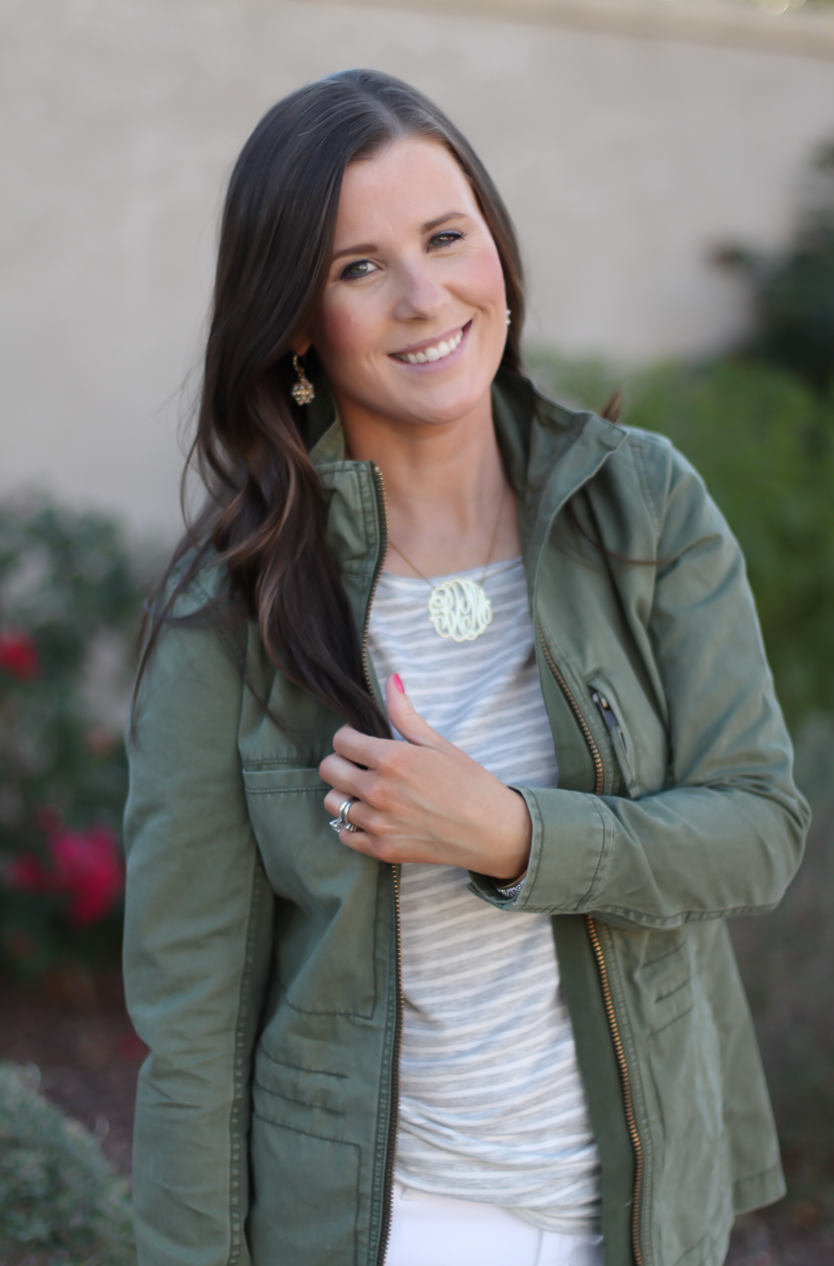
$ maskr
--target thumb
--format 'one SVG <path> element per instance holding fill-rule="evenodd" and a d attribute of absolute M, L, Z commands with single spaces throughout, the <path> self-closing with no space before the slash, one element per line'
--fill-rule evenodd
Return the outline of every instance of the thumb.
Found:
<path fill-rule="evenodd" d="M 444 746 L 445 742 L 420 715 L 414 708 L 408 698 L 400 674 L 393 673 L 388 678 L 386 684 L 386 705 L 389 719 L 391 723 L 407 742 L 417 745 L 438 748 Z"/>

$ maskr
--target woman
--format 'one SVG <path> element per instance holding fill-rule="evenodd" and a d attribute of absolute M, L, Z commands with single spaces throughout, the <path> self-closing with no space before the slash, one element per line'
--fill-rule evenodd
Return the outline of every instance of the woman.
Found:
<path fill-rule="evenodd" d="M 695 473 L 665 440 L 553 405 L 520 374 L 521 268 L 510 222 L 491 181 L 458 131 L 416 91 L 378 72 L 344 72 L 294 93 L 266 115 L 240 154 L 226 200 L 196 450 L 209 492 L 205 510 L 175 557 L 156 605 L 133 717 L 125 967 L 130 1014 L 149 1049 L 137 1096 L 134 1195 L 140 1263 L 453 1266 L 721 1263 L 735 1213 L 777 1199 L 784 1191 L 767 1093 L 723 917 L 770 908 L 798 865 L 807 823 L 738 548 Z"/>

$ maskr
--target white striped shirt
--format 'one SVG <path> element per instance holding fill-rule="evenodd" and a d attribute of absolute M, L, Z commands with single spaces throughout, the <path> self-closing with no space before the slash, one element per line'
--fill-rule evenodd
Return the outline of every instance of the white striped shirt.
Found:
<path fill-rule="evenodd" d="M 599 1230 L 599 1162 L 578 1067 L 571 1025 L 561 993 L 550 916 L 500 911 L 468 890 L 468 872 L 447 865 L 411 864 L 402 866 L 401 899 L 404 1008 L 400 1116 L 396 1178 L 406 1186 L 435 1194 L 509 1207 L 538 1227 L 564 1233 L 592 1233 Z M 371 613 L 368 648 L 379 680 L 399 671 L 412 704 L 435 730 L 509 785 L 556 786 L 559 773 L 539 684 L 522 562 L 492 564 L 483 583 L 493 609 L 492 623 L 476 641 L 459 643 L 439 637 L 429 621 L 426 604 L 430 591 L 425 581 L 382 573 Z M 457 574 L 479 581 L 483 569 Z"/>

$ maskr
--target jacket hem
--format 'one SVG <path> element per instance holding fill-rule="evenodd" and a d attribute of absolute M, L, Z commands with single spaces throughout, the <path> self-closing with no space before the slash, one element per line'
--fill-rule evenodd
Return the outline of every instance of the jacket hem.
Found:
<path fill-rule="evenodd" d="M 733 1183 L 733 1199 L 735 1214 L 741 1214 L 777 1202 L 786 1194 L 786 1186 L 781 1165 L 778 1161 L 775 1165 L 761 1173 L 738 1179 Z"/>

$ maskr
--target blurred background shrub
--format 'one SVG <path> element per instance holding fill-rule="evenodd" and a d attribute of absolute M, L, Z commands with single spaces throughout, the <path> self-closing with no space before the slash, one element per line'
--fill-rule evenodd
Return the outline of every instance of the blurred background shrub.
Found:
<path fill-rule="evenodd" d="M 95 1136 L 48 1104 L 38 1092 L 38 1071 L 3 1062 L 0 1066 L 0 1261 L 6 1266 L 77 1266 L 136 1266 L 127 1184 L 117 1177 L 102 1154 Z"/>
<path fill-rule="evenodd" d="M 739 270 L 751 285 L 756 329 L 749 345 L 751 352 L 762 359 L 792 370 L 820 394 L 828 392 L 834 380 L 834 141 L 820 147 L 810 171 L 804 206 L 793 242 L 784 254 L 773 257 L 734 243 L 715 252 L 715 263 Z"/>
<path fill-rule="evenodd" d="M 37 976 L 75 962 L 98 966 L 118 960 L 123 879 L 121 817 L 127 786 L 127 767 L 121 734 L 147 570 L 129 551 L 116 525 L 103 519 L 41 504 L 0 508 L 0 962 L 16 976 Z"/>

